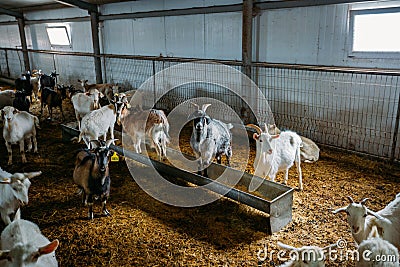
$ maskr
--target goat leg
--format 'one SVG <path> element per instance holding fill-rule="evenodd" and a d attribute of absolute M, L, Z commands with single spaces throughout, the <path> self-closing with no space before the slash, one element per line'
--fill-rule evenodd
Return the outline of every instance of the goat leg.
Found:
<path fill-rule="evenodd" d="M 8 161 L 8 165 L 12 165 L 12 150 L 11 143 L 7 142 L 5 142 L 8 153 L 8 157 L 9 157 Z"/>
<path fill-rule="evenodd" d="M 106 203 L 108 198 L 107 196 L 103 196 L 102 199 L 102 210 L 104 215 L 107 216 L 111 216 L 110 212 L 108 211 L 106 207 Z"/>
<path fill-rule="evenodd" d="M 92 194 L 88 194 L 87 203 L 88 201 L 88 219 L 91 220 L 94 218 L 93 209 L 93 198 Z"/>
<path fill-rule="evenodd" d="M 27 160 L 25 155 L 24 146 L 24 139 L 22 139 L 19 143 L 20 147 L 20 151 L 22 160 L 22 163 L 27 163 Z"/>

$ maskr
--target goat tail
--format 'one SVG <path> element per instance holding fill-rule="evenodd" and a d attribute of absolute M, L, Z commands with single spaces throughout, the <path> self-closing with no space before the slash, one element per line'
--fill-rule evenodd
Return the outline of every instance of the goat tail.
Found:
<path fill-rule="evenodd" d="M 39 124 L 39 120 L 37 116 L 34 116 L 34 120 L 35 126 L 39 129 L 41 129 Z"/>

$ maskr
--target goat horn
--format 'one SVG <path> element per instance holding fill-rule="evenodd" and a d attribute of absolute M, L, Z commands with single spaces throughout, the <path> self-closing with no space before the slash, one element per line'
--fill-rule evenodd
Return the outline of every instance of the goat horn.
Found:
<path fill-rule="evenodd" d="M 352 197 L 351 196 L 347 196 L 348 200 L 352 203 L 354 203 L 354 201 Z"/>
<path fill-rule="evenodd" d="M 212 104 L 203 104 L 202 107 L 202 111 L 205 112 L 206 112 L 206 109 Z"/>
<path fill-rule="evenodd" d="M 262 131 L 260 127 L 256 125 L 252 124 L 248 124 L 245 126 L 252 128 L 256 130 L 259 135 L 263 132 Z"/>
<path fill-rule="evenodd" d="M 370 199 L 369 198 L 365 198 L 361 200 L 360 203 L 361 205 L 365 205 L 366 201 Z"/>

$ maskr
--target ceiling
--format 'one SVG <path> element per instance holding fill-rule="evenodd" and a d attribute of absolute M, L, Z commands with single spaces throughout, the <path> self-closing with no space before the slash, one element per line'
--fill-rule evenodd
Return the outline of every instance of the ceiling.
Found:
<path fill-rule="evenodd" d="M 46 6 L 50 8 L 53 7 L 71 6 L 68 4 L 63 4 L 62 1 L 52 0 L 0 0 L 1 7 L 7 9 L 15 11 L 22 11 L 28 9 L 42 7 Z M 128 1 L 130 0 L 81 0 L 81 2 L 85 2 L 93 4 L 98 4 L 98 5 L 111 3 Z"/>

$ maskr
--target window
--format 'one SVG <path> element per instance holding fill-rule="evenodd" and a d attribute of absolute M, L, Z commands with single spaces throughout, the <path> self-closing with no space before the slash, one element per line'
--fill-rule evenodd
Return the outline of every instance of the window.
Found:
<path fill-rule="evenodd" d="M 400 25 L 400 8 L 382 8 L 380 9 L 356 10 L 350 11 L 350 56 L 361 57 L 380 58 L 395 57 L 400 58 L 400 36 L 398 33 L 398 25 Z"/>
<path fill-rule="evenodd" d="M 71 46 L 71 43 L 69 33 L 69 27 L 65 26 L 47 26 L 46 28 L 50 43 L 52 47 L 57 46 Z"/>

